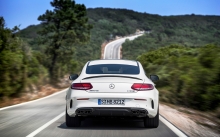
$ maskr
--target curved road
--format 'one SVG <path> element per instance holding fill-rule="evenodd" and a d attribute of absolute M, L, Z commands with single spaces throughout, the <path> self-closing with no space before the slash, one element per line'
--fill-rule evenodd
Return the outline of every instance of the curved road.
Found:
<path fill-rule="evenodd" d="M 104 59 L 120 59 L 120 48 L 122 44 L 123 43 L 124 43 L 126 39 L 133 40 L 138 37 L 144 34 L 140 34 L 138 35 L 133 36 L 122 38 L 121 38 L 112 42 L 108 43 L 105 48 L 104 55 Z"/>
<path fill-rule="evenodd" d="M 171 137 L 181 136 L 185 136 L 182 132 L 178 131 L 173 131 L 170 129 L 175 128 L 170 123 L 165 120 L 160 116 L 163 122 L 160 121 L 159 127 L 155 129 L 144 128 L 142 121 L 134 120 L 103 119 L 87 119 L 83 121 L 81 127 L 75 128 L 67 128 L 65 122 L 65 99 L 66 89 L 50 96 L 37 100 L 5 108 L 0 108 L 0 136 L 3 137 L 34 137 L 32 136 L 41 137 L 90 137 L 152 137 L 162 137 L 166 136 Z M 115 51 L 109 54 L 109 49 L 106 50 L 105 57 L 109 58 L 118 57 L 119 49 L 120 45 L 123 40 L 121 39 L 118 43 L 114 41 L 116 46 L 117 50 L 111 49 Z M 166 127 L 167 124 L 170 128 Z M 114 56 L 109 55 L 114 54 Z M 111 48 L 111 46 L 107 47 Z"/>

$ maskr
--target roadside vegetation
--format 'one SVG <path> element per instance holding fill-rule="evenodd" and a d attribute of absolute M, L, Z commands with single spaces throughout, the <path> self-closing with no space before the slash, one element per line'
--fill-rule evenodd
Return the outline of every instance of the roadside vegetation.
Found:
<path fill-rule="evenodd" d="M 220 63 L 220 16 L 198 16 L 193 14 L 191 15 L 179 16 L 161 17 L 161 19 L 158 23 L 158 28 L 152 29 L 142 36 L 132 41 L 127 40 L 123 45 L 122 57 L 125 59 L 132 59 L 140 61 L 142 63 L 147 74 L 158 74 L 160 78 L 160 82 L 156 84 L 160 91 L 160 97 L 161 101 L 177 105 L 181 105 L 204 111 L 215 111 L 217 117 L 220 117 L 220 67 L 219 69 Z"/>
<path fill-rule="evenodd" d="M 0 103 L 3 102 L 9 98 L 18 97 L 23 93 L 34 92 L 38 88 L 48 83 L 49 83 L 55 86 L 60 83 L 59 79 L 63 78 L 65 74 L 67 74 L 75 71 L 77 64 L 73 57 L 74 48 L 73 44 L 80 44 L 85 43 L 89 40 L 90 36 L 90 29 L 93 27 L 88 23 L 88 19 L 86 15 L 86 7 L 80 4 L 76 4 L 75 1 L 70 0 L 62 1 L 58 0 L 54 0 L 50 3 L 54 10 L 52 11 L 47 10 L 43 15 L 39 15 L 38 20 L 42 22 L 36 29 L 31 28 L 28 32 L 27 37 L 23 37 L 21 32 L 17 26 L 12 29 L 7 28 L 4 18 L 0 16 L 0 70 L 1 74 L 0 81 Z M 32 29 L 35 30 L 33 34 Z"/>
<path fill-rule="evenodd" d="M 157 84 L 157 87 L 160 88 L 160 97 L 161 101 L 179 105 L 184 105 L 195 109 L 206 110 L 214 110 L 219 107 L 220 97 L 220 47 L 213 44 L 208 45 L 197 48 L 185 47 L 187 46 L 173 45 L 163 47 L 153 51 L 147 52 L 139 56 L 138 56 L 137 60 L 141 62 L 147 74 L 157 74 L 160 76 L 160 80 Z"/>
<path fill-rule="evenodd" d="M 5 25 L 5 21 L 3 17 L 0 17 L 0 71 L 1 75 L 0 80 L 0 97 L 1 101 L 2 101 L 4 97 L 14 97 L 18 95 L 18 94 L 22 92 L 31 90 L 33 84 L 39 85 L 44 83 L 46 81 L 47 77 L 47 70 L 42 64 L 37 51 L 33 51 L 28 43 L 24 41 L 15 34 L 18 30 L 19 30 L 17 26 L 12 29 L 6 28 Z"/>

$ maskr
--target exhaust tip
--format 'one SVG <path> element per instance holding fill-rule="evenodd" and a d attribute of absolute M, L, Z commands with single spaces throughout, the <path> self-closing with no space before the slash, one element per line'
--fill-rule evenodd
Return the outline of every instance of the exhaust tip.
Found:
<path fill-rule="evenodd" d="M 147 111 L 145 110 L 139 109 L 141 110 L 138 109 L 136 110 L 132 110 L 130 111 L 134 114 L 132 115 L 140 116 L 148 114 L 147 113 Z"/>
<path fill-rule="evenodd" d="M 76 114 L 79 115 L 90 115 L 92 112 L 92 110 L 85 109 L 81 109 L 77 111 Z"/>

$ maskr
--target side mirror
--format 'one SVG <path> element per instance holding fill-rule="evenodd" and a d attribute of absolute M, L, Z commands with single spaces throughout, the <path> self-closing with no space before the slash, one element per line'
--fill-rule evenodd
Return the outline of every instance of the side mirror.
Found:
<path fill-rule="evenodd" d="M 156 75 L 150 75 L 150 79 L 154 82 L 155 82 L 159 81 L 159 77 Z"/>
<path fill-rule="evenodd" d="M 73 74 L 69 76 L 70 81 L 71 80 L 74 80 L 78 78 L 79 75 L 77 74 Z"/>

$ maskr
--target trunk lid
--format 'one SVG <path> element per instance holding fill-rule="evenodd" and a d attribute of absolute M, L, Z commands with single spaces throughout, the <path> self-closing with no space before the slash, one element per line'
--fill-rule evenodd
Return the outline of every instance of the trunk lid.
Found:
<path fill-rule="evenodd" d="M 141 79 L 135 76 L 111 76 L 105 75 L 107 76 L 97 76 L 87 77 L 81 80 L 81 83 L 91 83 L 93 87 L 92 89 L 88 90 L 87 91 L 87 92 L 92 93 L 132 93 L 137 92 L 131 88 L 134 83 L 143 83 L 145 82 Z"/>

